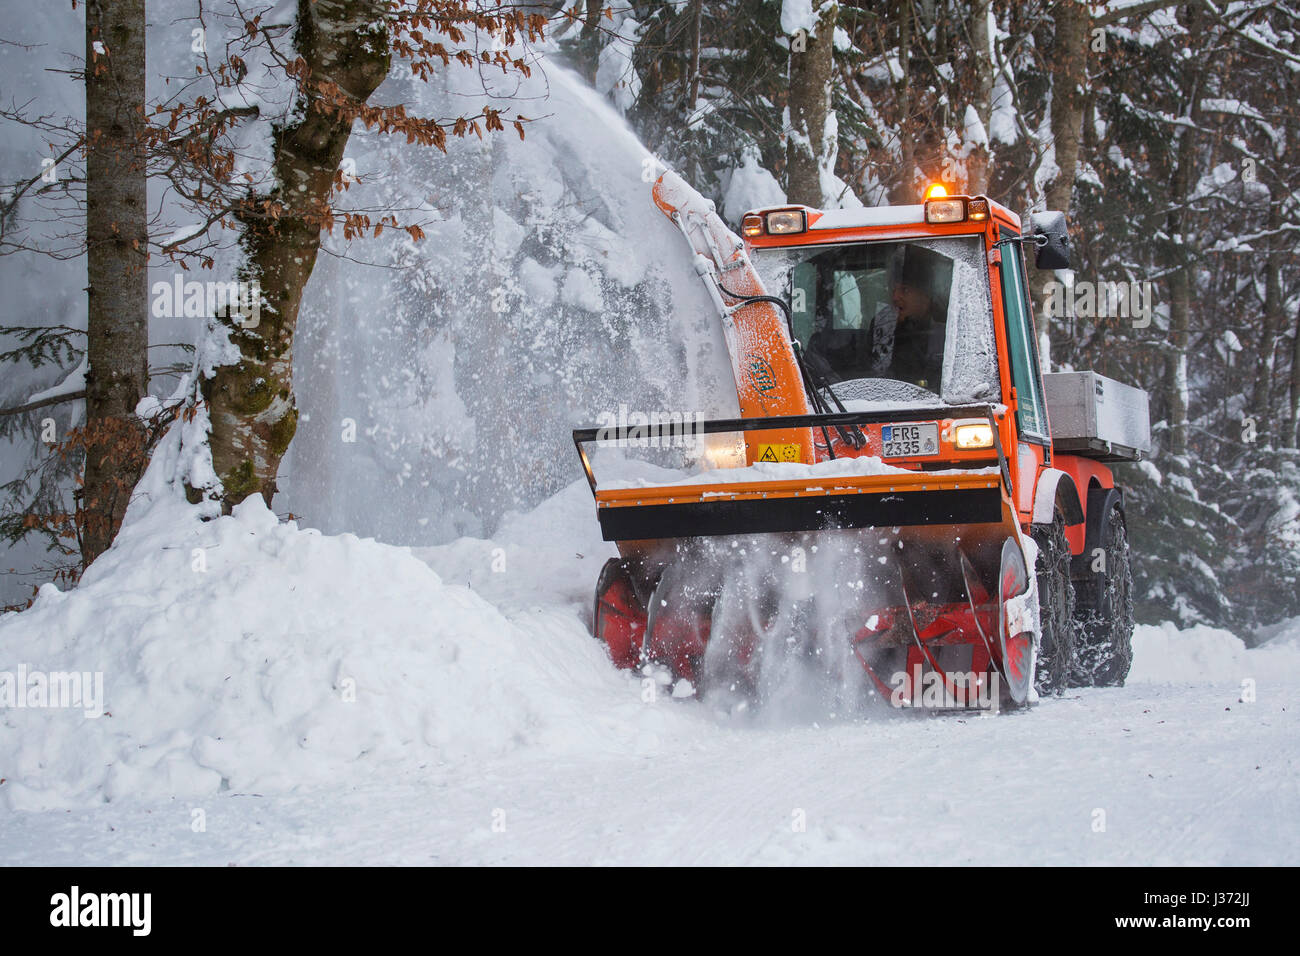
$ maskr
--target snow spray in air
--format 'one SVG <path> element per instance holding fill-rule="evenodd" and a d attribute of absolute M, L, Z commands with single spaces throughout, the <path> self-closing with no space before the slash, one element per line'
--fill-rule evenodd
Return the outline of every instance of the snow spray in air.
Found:
<path fill-rule="evenodd" d="M 815 537 L 783 539 L 760 536 L 717 539 L 711 544 L 717 560 L 728 565 L 715 601 L 703 669 L 704 697 L 716 708 L 735 713 L 755 709 L 764 721 L 778 724 L 860 717 L 884 704 L 854 652 L 854 641 L 874 609 L 888 602 L 884 573 L 889 558 L 856 533 L 822 532 Z"/>

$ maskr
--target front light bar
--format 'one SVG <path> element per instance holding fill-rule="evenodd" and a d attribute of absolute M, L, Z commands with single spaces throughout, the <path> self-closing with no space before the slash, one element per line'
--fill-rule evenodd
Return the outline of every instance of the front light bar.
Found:
<path fill-rule="evenodd" d="M 741 230 L 743 235 L 749 239 L 764 235 L 788 235 L 799 234 L 807 231 L 807 214 L 804 208 L 796 208 L 771 211 L 761 215 L 754 213 L 746 215 L 743 220 Z"/>

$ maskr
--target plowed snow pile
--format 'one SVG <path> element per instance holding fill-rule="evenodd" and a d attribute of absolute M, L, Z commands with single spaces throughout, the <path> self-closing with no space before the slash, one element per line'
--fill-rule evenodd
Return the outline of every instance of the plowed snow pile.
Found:
<path fill-rule="evenodd" d="M 0 794 L 12 809 L 82 806 L 123 798 L 236 791 L 273 791 L 346 779 L 354 782 L 387 765 L 462 764 L 525 750 L 553 754 L 634 752 L 683 715 L 641 705 L 638 688 L 612 668 L 573 606 L 560 597 L 522 612 L 522 627 L 469 587 L 444 581 L 408 550 L 346 535 L 328 536 L 277 521 L 255 495 L 228 517 L 205 521 L 169 489 L 154 489 L 154 501 L 137 501 L 116 544 L 69 594 L 47 584 L 32 609 L 0 619 L 0 672 L 102 672 L 104 716 L 86 718 L 81 708 L 8 707 L 0 716 Z M 498 553 L 490 542 L 467 543 L 458 550 L 469 566 L 528 590 L 532 555 L 558 591 L 557 577 L 580 575 L 588 591 L 605 556 L 598 539 L 583 560 L 575 556 L 592 529 L 566 515 L 561 496 L 549 505 L 550 520 L 570 526 L 529 529 L 531 535 L 562 549 L 569 562 L 523 544 Z"/>
<path fill-rule="evenodd" d="M 1226 630 L 1198 624 L 1182 630 L 1170 621 L 1158 626 L 1138 626 L 1134 636 L 1134 661 L 1129 678 L 1129 682 L 1166 683 L 1211 683 L 1226 680 L 1251 678 L 1256 679 L 1300 671 L 1300 626 L 1286 628 L 1262 646 L 1249 650 L 1241 639 Z"/>

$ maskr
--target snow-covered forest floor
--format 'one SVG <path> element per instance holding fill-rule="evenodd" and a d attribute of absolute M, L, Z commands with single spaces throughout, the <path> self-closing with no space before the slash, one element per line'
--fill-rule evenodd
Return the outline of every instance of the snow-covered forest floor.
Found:
<path fill-rule="evenodd" d="M 816 724 L 773 716 L 737 725 L 695 699 L 643 698 L 641 681 L 615 670 L 588 632 L 591 585 L 611 546 L 601 543 L 586 487 L 577 482 L 536 509 L 508 520 L 495 540 L 470 539 L 416 551 L 278 525 L 255 496 L 232 517 L 202 523 L 164 488 L 132 517 L 117 544 L 72 593 L 44 592 L 33 610 L 0 621 L 5 663 L 104 672 L 104 716 L 87 720 L 79 709 L 10 709 L 0 744 L 0 843 L 9 864 L 907 863 L 1284 864 L 1297 859 L 1300 626 L 1285 628 L 1254 650 L 1222 630 L 1139 627 L 1133 673 L 1126 688 L 1073 691 L 1021 713 L 966 717 L 890 714 Z"/>

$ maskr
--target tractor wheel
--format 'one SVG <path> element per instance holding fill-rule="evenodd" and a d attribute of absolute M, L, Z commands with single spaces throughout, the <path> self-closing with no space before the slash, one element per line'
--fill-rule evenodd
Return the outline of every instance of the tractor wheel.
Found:
<path fill-rule="evenodd" d="M 1073 670 L 1076 643 L 1074 613 L 1075 593 L 1070 574 L 1071 553 L 1066 537 L 1063 517 L 1058 513 L 1052 525 L 1034 528 L 1033 536 L 1039 551 L 1036 567 L 1040 614 L 1041 638 L 1035 678 L 1035 687 L 1040 696 L 1062 693 Z"/>
<path fill-rule="evenodd" d="M 1027 623 L 1022 617 L 1015 621 L 1008 618 L 1009 603 L 1012 599 L 1026 594 L 1031 586 L 1022 547 L 1013 539 L 1009 538 L 1004 541 L 998 579 L 998 597 L 999 607 L 996 635 L 1001 651 L 1000 671 L 1003 679 L 999 686 L 1000 709 L 1014 709 L 1030 706 L 1030 687 L 1035 683 L 1037 650 L 1034 643 L 1034 635 L 1022 626 Z"/>
<path fill-rule="evenodd" d="M 1119 508 L 1112 508 L 1105 518 L 1100 540 L 1104 564 L 1095 577 L 1095 583 L 1081 594 L 1079 617 L 1081 623 L 1076 663 L 1071 682 L 1077 686 L 1123 686 L 1131 665 L 1134 622 L 1131 561 L 1123 515 Z"/>
<path fill-rule="evenodd" d="M 636 593 L 628 565 L 618 558 L 612 558 L 604 565 L 597 584 L 593 625 L 594 636 L 607 645 L 612 660 L 618 668 L 630 668 L 636 665 L 640 658 L 646 622 L 646 610 Z"/>

